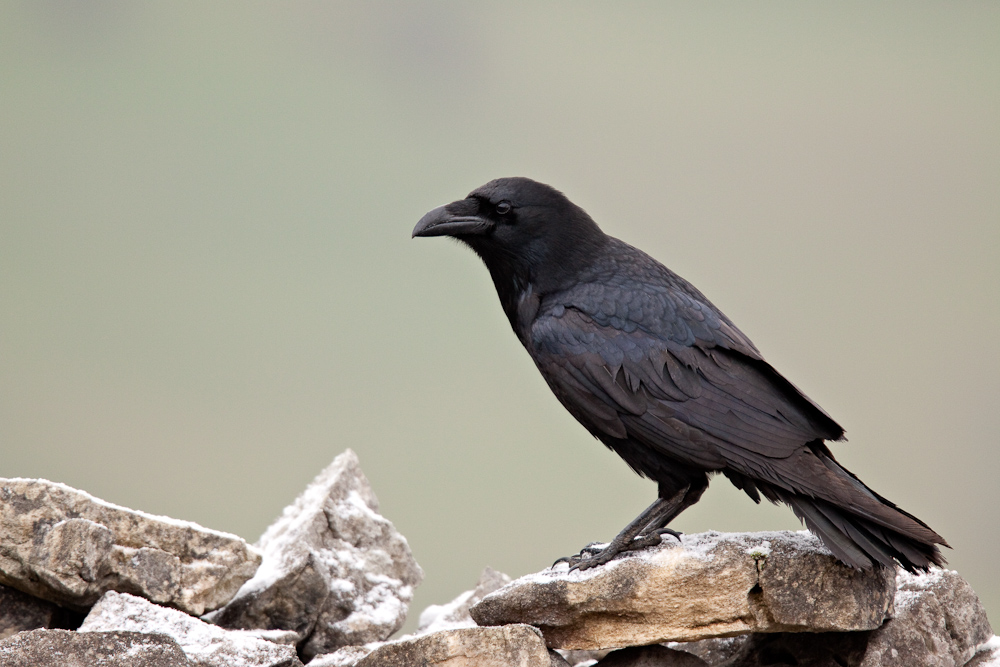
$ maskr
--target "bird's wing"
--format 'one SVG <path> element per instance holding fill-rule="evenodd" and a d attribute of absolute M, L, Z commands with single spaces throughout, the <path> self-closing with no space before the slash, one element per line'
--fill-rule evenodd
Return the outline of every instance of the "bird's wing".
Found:
<path fill-rule="evenodd" d="M 598 437 L 623 438 L 628 437 L 685 462 L 710 469 L 730 468 L 758 479 L 770 477 L 768 459 L 786 459 L 812 440 L 840 438 L 842 429 L 762 359 L 747 338 L 708 302 L 674 290 L 632 284 L 628 289 L 590 283 L 544 305 L 531 328 L 529 350 L 547 382 L 569 411 Z"/>

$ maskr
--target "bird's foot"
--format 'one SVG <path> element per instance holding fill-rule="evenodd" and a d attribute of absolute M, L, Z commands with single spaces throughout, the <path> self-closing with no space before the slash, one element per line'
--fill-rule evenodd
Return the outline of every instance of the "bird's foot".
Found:
<path fill-rule="evenodd" d="M 569 571 L 589 569 L 609 562 L 622 553 L 641 550 L 661 543 L 663 535 L 669 534 L 680 541 L 683 533 L 667 528 L 660 528 L 648 533 L 638 535 L 630 540 L 626 541 L 616 539 L 601 548 L 601 543 L 592 543 L 583 548 L 579 553 L 573 556 L 560 558 L 553 565 L 563 562 L 569 563 Z"/>
<path fill-rule="evenodd" d="M 585 559 L 590 555 L 598 553 L 602 551 L 601 542 L 592 542 L 584 547 L 580 552 L 572 556 L 561 557 L 552 563 L 552 567 L 564 562 L 569 564 L 573 570 L 572 565 Z"/>

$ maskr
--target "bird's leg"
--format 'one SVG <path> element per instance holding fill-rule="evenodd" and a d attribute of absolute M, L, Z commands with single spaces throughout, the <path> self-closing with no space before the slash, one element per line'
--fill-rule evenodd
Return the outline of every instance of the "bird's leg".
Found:
<path fill-rule="evenodd" d="M 586 546 L 578 555 L 559 559 L 553 565 L 560 562 L 569 562 L 570 570 L 579 569 L 587 569 L 609 562 L 618 554 L 627 551 L 638 550 L 658 544 L 662 541 L 662 534 L 670 534 L 679 539 L 681 534 L 665 526 L 688 505 L 685 501 L 690 487 L 686 487 L 669 498 L 659 498 L 630 523 L 605 547 L 599 549 L 593 544 Z"/>

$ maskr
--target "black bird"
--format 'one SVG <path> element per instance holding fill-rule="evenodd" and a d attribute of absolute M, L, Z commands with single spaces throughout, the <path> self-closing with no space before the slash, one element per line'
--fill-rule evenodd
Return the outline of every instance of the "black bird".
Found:
<path fill-rule="evenodd" d="M 844 430 L 824 411 L 767 363 L 749 338 L 691 284 L 643 252 L 602 232 L 589 215 L 554 188 L 525 178 L 503 178 L 489 182 L 462 199 L 430 211 L 417 223 L 412 236 L 451 236 L 472 248 L 486 264 L 509 322 L 558 400 L 591 434 L 623 458 L 635 472 L 658 483 L 658 498 L 603 549 L 587 548 L 569 560 L 572 567 L 584 569 L 608 562 L 618 553 L 659 543 L 670 521 L 701 498 L 712 473 L 720 472 L 758 504 L 762 498 L 787 504 L 842 562 L 857 569 L 898 563 L 910 572 L 945 563 L 936 545 L 948 546 L 944 539 L 918 519 L 874 492 L 836 461 L 824 441 L 843 440 Z"/>

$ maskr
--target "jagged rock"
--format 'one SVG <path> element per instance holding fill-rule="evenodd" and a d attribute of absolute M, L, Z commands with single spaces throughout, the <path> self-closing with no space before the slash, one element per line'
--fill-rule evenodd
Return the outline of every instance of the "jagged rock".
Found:
<path fill-rule="evenodd" d="M 108 503 L 65 485 L 37 479 L 0 479 L 0 583 L 83 612 L 106 591 L 115 590 L 133 593 L 198 615 L 225 604 L 256 570 L 261 558 L 238 536 L 207 529 L 189 522 L 154 516 Z"/>
<path fill-rule="evenodd" d="M 21 633 L 0 642 L 0 665 L 7 667 L 38 667 L 44 665 L 57 665 L 61 667 L 195 667 L 174 639 L 162 634 L 149 634 L 134 632 L 106 632 L 80 633 L 64 630 L 41 629 Z"/>
<path fill-rule="evenodd" d="M 401 637 L 395 641 L 407 641 L 421 635 L 463 628 L 478 628 L 468 612 L 469 607 L 481 600 L 483 596 L 500 588 L 511 581 L 510 577 L 487 566 L 483 571 L 474 590 L 465 591 L 449 603 L 442 605 L 430 605 L 421 614 L 417 630 L 414 634 Z M 345 646 L 336 651 L 317 656 L 309 665 L 318 667 L 351 667 L 372 652 L 389 642 L 371 642 L 361 646 Z"/>
<path fill-rule="evenodd" d="M 994 636 L 978 647 L 973 657 L 964 667 L 1000 667 L 1000 637 Z"/>
<path fill-rule="evenodd" d="M 530 626 L 515 624 L 500 627 L 480 628 L 461 628 L 405 637 L 395 641 L 378 644 L 371 652 L 357 651 L 357 647 L 345 648 L 331 654 L 318 656 L 309 663 L 309 667 L 391 667 L 440 665 L 450 667 L 563 667 L 567 663 L 557 654 L 548 651 L 538 630 Z"/>
<path fill-rule="evenodd" d="M 266 531 L 256 544 L 263 552 L 265 561 L 255 577 L 246 583 L 226 607 L 205 617 L 208 621 L 232 629 L 277 628 L 295 631 L 300 637 L 299 650 L 307 658 L 345 646 L 384 640 L 402 626 L 414 588 L 423 577 L 406 541 L 387 519 L 378 514 L 378 502 L 352 450 L 347 450 L 320 474 Z"/>
<path fill-rule="evenodd" d="M 900 572 L 897 576 L 897 588 L 894 618 L 872 635 L 861 667 L 908 667 L 914 665 L 925 667 L 942 667 L 965 664 L 973 657 L 977 647 L 994 635 L 983 607 L 972 587 L 953 570 L 933 570 L 925 574 L 917 575 Z"/>
<path fill-rule="evenodd" d="M 510 577 L 487 566 L 483 571 L 474 590 L 466 591 L 445 605 L 430 605 L 421 613 L 416 634 L 426 634 L 443 630 L 478 626 L 469 613 L 469 608 L 479 602 L 484 596 L 497 590 L 512 581 Z"/>
<path fill-rule="evenodd" d="M 83 615 L 9 587 L 0 585 L 0 639 L 4 639 L 14 634 L 29 630 L 50 628 L 73 629 L 83 620 Z"/>
<path fill-rule="evenodd" d="M 868 630 L 880 627 L 891 607 L 896 582 L 891 570 L 856 571 L 842 565 L 810 532 L 724 533 L 713 532 L 684 536 L 681 546 L 671 540 L 655 548 L 633 553 L 594 569 L 570 572 L 565 564 L 519 579 L 487 596 L 469 611 L 479 625 L 528 623 L 541 629 L 550 647 L 570 649 L 613 648 L 759 632 Z"/>
<path fill-rule="evenodd" d="M 201 667 L 302 667 L 293 646 L 281 645 L 241 632 L 228 631 L 176 610 L 156 605 L 142 598 L 112 591 L 105 594 L 92 609 L 79 629 L 79 633 L 119 631 L 164 634 L 176 641 L 188 658 Z"/>

